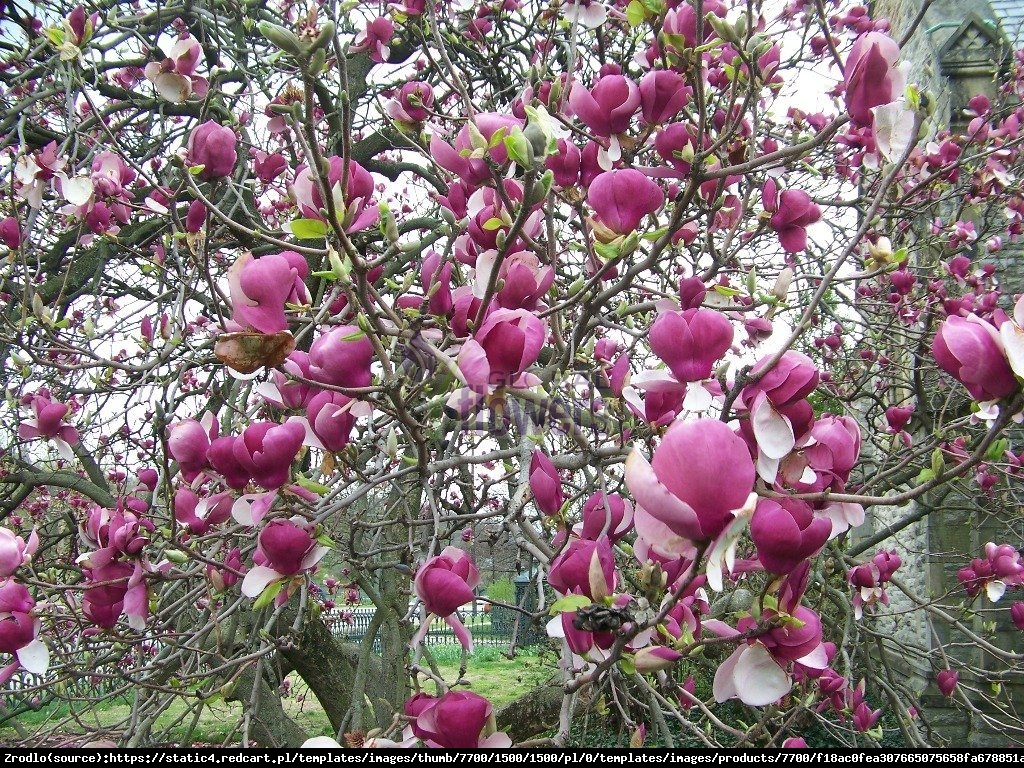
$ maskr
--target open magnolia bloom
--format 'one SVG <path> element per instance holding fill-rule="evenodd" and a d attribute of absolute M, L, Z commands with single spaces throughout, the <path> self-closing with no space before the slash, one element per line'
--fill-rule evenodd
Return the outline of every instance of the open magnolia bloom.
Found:
<path fill-rule="evenodd" d="M 453 630 L 461 645 L 471 652 L 473 648 L 472 637 L 456 614 L 457 608 L 475 599 L 474 589 L 480 584 L 480 574 L 470 555 L 456 547 L 448 546 L 438 555 L 425 562 L 417 572 L 414 582 L 415 594 L 423 603 L 428 613 L 410 644 L 414 647 L 418 646 L 426 636 L 433 616 L 442 617 Z"/>

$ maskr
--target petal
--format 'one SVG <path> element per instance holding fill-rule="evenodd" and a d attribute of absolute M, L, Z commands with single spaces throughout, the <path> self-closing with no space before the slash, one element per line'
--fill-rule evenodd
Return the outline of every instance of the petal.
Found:
<path fill-rule="evenodd" d="M 769 705 L 779 700 L 791 690 L 792 682 L 789 676 L 772 657 L 766 648 L 760 643 L 745 647 L 736 662 L 734 673 L 734 685 L 739 699 L 747 705 L 757 707 Z"/>
<path fill-rule="evenodd" d="M 751 414 L 752 427 L 758 447 L 763 454 L 771 459 L 781 459 L 791 452 L 795 444 L 795 438 L 792 425 L 788 419 L 773 408 L 766 395 L 762 393 L 756 397 Z"/>
<path fill-rule="evenodd" d="M 1000 327 L 1000 335 L 1011 368 L 1018 377 L 1024 377 L 1024 330 L 1014 322 L 1004 321 Z"/>
<path fill-rule="evenodd" d="M 49 651 L 46 645 L 38 639 L 36 639 L 19 649 L 16 654 L 21 665 L 30 673 L 41 675 L 46 673 L 49 665 Z"/>
<path fill-rule="evenodd" d="M 637 503 L 641 507 L 649 514 L 666 525 L 675 533 L 685 538 L 695 541 L 704 540 L 704 536 L 695 512 L 690 506 L 671 493 L 658 479 L 649 463 L 635 447 L 627 459 L 625 475 L 626 484 Z"/>
<path fill-rule="evenodd" d="M 265 566 L 256 565 L 246 573 L 241 588 L 242 594 L 247 597 L 254 598 L 258 597 L 268 585 L 275 581 L 283 578 L 281 574 L 274 570 Z"/>
<path fill-rule="evenodd" d="M 745 651 L 746 647 L 742 646 L 734 651 L 717 669 L 713 683 L 713 694 L 717 702 L 721 703 L 738 696 L 734 680 L 735 668 L 741 654 Z"/>

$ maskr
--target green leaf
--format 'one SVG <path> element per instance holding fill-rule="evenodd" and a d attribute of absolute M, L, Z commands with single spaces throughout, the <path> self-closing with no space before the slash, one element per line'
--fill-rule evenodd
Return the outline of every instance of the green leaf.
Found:
<path fill-rule="evenodd" d="M 922 484 L 931 481 L 935 479 L 935 473 L 931 469 L 925 468 L 927 469 L 922 469 L 918 475 L 915 479 L 915 484 Z"/>
<path fill-rule="evenodd" d="M 712 289 L 721 296 L 732 297 L 742 294 L 742 291 L 738 289 L 722 285 L 717 285 Z"/>
<path fill-rule="evenodd" d="M 327 494 L 331 489 L 327 486 L 323 485 L 301 475 L 298 475 L 294 483 L 305 489 L 322 496 Z"/>
<path fill-rule="evenodd" d="M 324 237 L 327 233 L 329 229 L 326 222 L 316 219 L 309 219 L 301 218 L 291 222 L 290 226 L 292 235 L 300 239 L 315 239 Z"/>
<path fill-rule="evenodd" d="M 53 45 L 58 47 L 64 43 L 65 39 L 65 33 L 63 29 L 58 27 L 51 27 L 44 30 L 44 34 Z"/>
<path fill-rule="evenodd" d="M 627 675 L 632 675 L 636 673 L 636 669 L 633 657 L 630 655 L 623 655 L 619 661 L 619 666 L 623 673 Z"/>
<path fill-rule="evenodd" d="M 326 532 L 321 532 L 316 538 L 317 543 L 321 545 L 330 549 L 334 549 L 336 545 L 335 543 Z"/>
<path fill-rule="evenodd" d="M 485 222 L 481 227 L 486 231 L 495 231 L 505 226 L 505 222 L 501 219 L 496 217 L 492 217 Z"/>
<path fill-rule="evenodd" d="M 936 448 L 931 455 L 931 470 L 933 475 L 937 476 L 941 474 L 944 468 L 944 459 L 942 451 L 940 448 Z"/>
<path fill-rule="evenodd" d="M 253 610 L 258 610 L 268 606 L 273 602 L 284 586 L 284 581 L 277 581 L 269 584 L 255 601 L 253 605 Z"/>
<path fill-rule="evenodd" d="M 643 4 L 637 0 L 633 0 L 627 5 L 626 12 L 626 18 L 630 25 L 634 27 L 638 26 L 643 22 L 646 15 L 646 10 Z"/>
<path fill-rule="evenodd" d="M 357 341 L 363 338 L 366 334 L 361 330 L 359 330 L 342 337 L 342 341 L 349 342 Z"/>
<path fill-rule="evenodd" d="M 558 599 L 550 606 L 549 615 L 554 615 L 564 612 L 574 612 L 583 607 L 590 605 L 592 602 L 590 598 L 584 595 L 568 595 Z"/>
<path fill-rule="evenodd" d="M 205 164 L 199 164 L 197 165 L 189 166 L 188 171 L 191 175 L 196 176 L 202 173 L 205 169 Z"/>
<path fill-rule="evenodd" d="M 988 449 L 985 456 L 986 460 L 991 461 L 999 461 L 1003 456 L 1009 446 L 1009 441 L 1005 438 L 1000 438 L 994 442 Z"/>
<path fill-rule="evenodd" d="M 609 261 L 618 257 L 620 252 L 617 244 L 613 243 L 594 243 L 594 249 L 601 258 L 607 261 Z"/>

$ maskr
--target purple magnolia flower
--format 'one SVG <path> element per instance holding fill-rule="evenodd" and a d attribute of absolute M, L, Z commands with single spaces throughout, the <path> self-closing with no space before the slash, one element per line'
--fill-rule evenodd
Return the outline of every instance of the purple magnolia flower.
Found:
<path fill-rule="evenodd" d="M 304 281 L 308 273 L 307 261 L 295 251 L 285 251 L 279 254 L 270 254 L 257 258 L 248 253 L 240 257 L 229 271 L 228 280 L 234 321 L 244 327 L 252 328 L 264 334 L 271 334 L 286 330 L 288 325 L 285 309 L 285 303 L 302 305 L 309 304 L 311 300 Z"/>
<path fill-rule="evenodd" d="M 636 169 L 610 170 L 597 176 L 591 184 L 588 193 L 588 202 L 593 209 L 597 219 L 601 224 L 616 235 L 625 235 L 635 231 L 644 217 L 657 211 L 665 201 L 664 193 L 658 184 Z"/>
<path fill-rule="evenodd" d="M 714 310 L 689 309 L 682 311 L 667 311 L 660 313 L 652 325 L 649 334 L 651 348 L 668 366 L 677 380 L 684 382 L 699 381 L 710 377 L 713 367 L 729 349 L 732 343 L 734 332 L 732 324 L 725 316 Z"/>
<path fill-rule="evenodd" d="M 590 90 L 578 82 L 573 85 L 568 98 L 569 105 L 579 119 L 598 137 L 605 138 L 628 131 L 633 116 L 641 105 L 642 98 L 640 90 L 636 83 L 623 75 L 606 75 L 598 80 Z"/>
<path fill-rule="evenodd" d="M 341 182 L 346 163 L 340 156 L 327 157 L 328 169 L 324 184 L 331 194 L 335 211 L 340 218 L 346 233 L 361 231 L 375 225 L 379 219 L 379 210 L 373 198 L 375 187 L 371 174 L 354 160 L 348 160 L 348 176 L 343 195 Z M 301 215 L 308 219 L 325 220 L 321 210 L 326 208 L 320 187 L 308 166 L 300 165 L 290 189 Z"/>
<path fill-rule="evenodd" d="M 959 673 L 955 671 L 946 669 L 937 673 L 936 678 L 936 684 L 942 694 L 947 698 L 951 698 L 956 689 L 959 678 Z"/>
<path fill-rule="evenodd" d="M 814 490 L 822 490 L 828 488 L 842 492 L 850 474 L 858 459 L 861 443 L 860 427 L 852 417 L 838 417 L 826 414 L 815 422 L 810 431 L 810 442 L 802 452 L 809 468 L 816 473 L 817 479 L 812 485 Z"/>
<path fill-rule="evenodd" d="M 564 496 L 558 471 L 547 456 L 540 448 L 534 452 L 531 462 L 529 481 L 535 504 L 542 513 L 549 516 L 558 514 L 564 502 Z"/>
<path fill-rule="evenodd" d="M 221 568 L 209 563 L 206 568 L 207 577 L 216 592 L 223 592 L 237 583 L 240 577 L 237 573 L 245 573 L 245 568 L 242 562 L 240 549 L 234 546 L 228 553 L 224 560 L 224 567 Z"/>
<path fill-rule="evenodd" d="M 306 407 L 319 390 L 315 387 L 291 377 L 311 378 L 309 356 L 307 352 L 295 349 L 279 367 L 270 372 L 271 380 L 257 386 L 255 391 L 268 402 L 276 407 L 290 409 L 301 409 Z"/>
<path fill-rule="evenodd" d="M 487 699 L 470 691 L 452 690 L 435 699 L 423 697 L 406 709 L 408 714 L 415 712 L 412 728 L 414 735 L 422 740 L 428 747 L 450 749 L 511 748 L 512 741 L 504 732 L 497 732 L 492 705 Z"/>
<path fill-rule="evenodd" d="M 414 581 L 414 592 L 423 603 L 428 613 L 443 618 L 452 628 L 463 647 L 472 651 L 472 636 L 456 615 L 457 608 L 475 599 L 474 589 L 480 584 L 479 572 L 470 554 L 449 545 L 438 555 L 427 560 L 417 572 Z M 411 644 L 414 648 L 423 642 L 430 625 L 429 616 L 424 619 Z"/>
<path fill-rule="evenodd" d="M 185 231 L 191 234 L 195 234 L 200 232 L 205 224 L 208 210 L 201 200 L 194 200 L 190 205 L 185 220 Z"/>
<path fill-rule="evenodd" d="M 12 250 L 17 249 L 22 243 L 24 238 L 18 221 L 15 217 L 9 216 L 0 220 L 0 241 L 7 247 Z"/>
<path fill-rule="evenodd" d="M 567 546 L 550 564 L 547 579 L 552 588 L 562 595 L 573 594 L 583 594 L 594 600 L 599 600 L 609 596 L 614 592 L 616 584 L 616 569 L 610 539 L 605 535 L 595 541 L 571 537 Z"/>
<path fill-rule="evenodd" d="M 301 423 L 296 421 L 290 421 L 279 425 L 272 422 L 258 422 L 251 424 L 233 444 L 232 449 L 234 457 L 240 467 L 246 471 L 255 483 L 268 490 L 276 489 L 288 482 L 292 463 L 299 451 L 305 438 L 305 429 Z"/>
<path fill-rule="evenodd" d="M 780 243 L 787 253 L 797 253 L 805 250 L 807 243 L 807 227 L 821 219 L 821 211 L 817 204 L 811 201 L 810 196 L 802 190 L 788 189 L 779 193 L 775 181 L 769 178 L 762 190 L 762 199 L 765 210 L 772 214 L 768 224 L 778 235 Z"/>
<path fill-rule="evenodd" d="M 574 534 L 581 538 L 597 541 L 602 535 L 606 535 L 613 544 L 627 534 L 633 527 L 633 504 L 616 493 L 606 493 L 598 491 L 590 496 L 584 504 L 582 515 L 583 520 L 581 525 L 574 527 Z"/>
<path fill-rule="evenodd" d="M 956 316 L 947 317 L 940 327 L 933 342 L 932 352 L 939 367 L 961 382 L 975 400 L 982 401 L 999 400 L 1014 392 L 1019 386 L 1007 360 L 1001 339 L 993 325 L 971 314 L 967 319 Z"/>
<path fill-rule="evenodd" d="M 1024 602 L 1015 602 L 1010 608 L 1010 614 L 1012 622 L 1017 629 L 1024 631 Z"/>
<path fill-rule="evenodd" d="M 645 122 L 651 126 L 671 122 L 686 104 L 693 89 L 686 85 L 686 81 L 678 72 L 671 70 L 650 70 L 639 83 L 642 115 Z"/>
<path fill-rule="evenodd" d="M 198 174 L 200 178 L 211 180 L 229 177 L 237 160 L 236 146 L 237 138 L 232 129 L 210 119 L 193 130 L 188 139 L 187 163 L 192 166 L 203 166 L 203 170 Z"/>
<path fill-rule="evenodd" d="M 816 518 L 809 504 L 797 499 L 760 499 L 750 523 L 750 535 L 757 549 L 758 558 L 766 570 L 777 575 L 785 575 L 794 570 L 801 562 L 817 553 L 827 541 L 832 529 L 831 522 L 826 518 Z"/>
<path fill-rule="evenodd" d="M 61 457 L 68 461 L 74 460 L 73 446 L 79 444 L 79 435 L 75 428 L 64 422 L 64 418 L 70 410 L 69 406 L 51 399 L 49 389 L 41 388 L 34 393 L 22 396 L 19 403 L 24 407 L 30 407 L 33 417 L 22 419 L 18 427 L 18 435 L 20 439 L 27 440 L 42 438 L 53 443 Z"/>
<path fill-rule="evenodd" d="M 681 653 L 668 646 L 646 646 L 635 652 L 633 659 L 636 670 L 643 674 L 653 673 L 670 669 L 683 657 Z"/>
<path fill-rule="evenodd" d="M 330 385 L 348 388 L 368 387 L 372 380 L 370 367 L 374 356 L 372 341 L 356 326 L 341 326 L 333 328 L 317 337 L 310 346 L 309 355 L 309 378 Z"/>
<path fill-rule="evenodd" d="M 848 111 L 853 121 L 864 126 L 870 126 L 873 120 L 872 109 L 897 100 L 902 94 L 905 87 L 905 77 L 897 66 L 900 50 L 898 44 L 883 32 L 870 31 L 859 36 L 848 54 L 844 69 L 846 89 L 845 96 Z"/>
<path fill-rule="evenodd" d="M 269 154 L 261 150 L 251 149 L 250 153 L 253 159 L 253 170 L 259 180 L 264 184 L 269 184 L 279 177 L 288 167 L 287 157 L 280 153 Z"/>
<path fill-rule="evenodd" d="M 733 518 L 733 511 L 742 508 L 753 488 L 755 469 L 745 442 L 722 422 L 705 418 L 692 422 L 676 422 L 668 430 L 649 464 L 635 447 L 626 462 L 625 481 L 637 504 L 636 515 L 649 515 L 664 524 L 676 535 L 694 542 L 707 541 L 717 537 Z"/>

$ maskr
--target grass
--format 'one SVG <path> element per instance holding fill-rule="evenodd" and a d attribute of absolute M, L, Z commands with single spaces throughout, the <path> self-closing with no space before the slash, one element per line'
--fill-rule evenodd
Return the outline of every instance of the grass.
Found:
<path fill-rule="evenodd" d="M 498 648 L 481 647 L 469 660 L 466 674 L 456 687 L 477 693 L 488 698 L 496 709 L 548 679 L 553 670 L 554 656 L 541 656 L 529 649 L 519 651 L 514 659 L 509 659 Z M 131 702 L 128 696 L 97 702 L 81 701 L 74 714 L 66 702 L 55 703 L 35 711 L 24 712 L 17 716 L 18 724 L 30 734 L 44 734 L 56 729 L 68 746 L 96 737 L 97 733 L 127 721 L 131 714 Z M 192 735 L 192 743 L 218 745 L 240 741 L 235 725 L 241 721 L 243 710 L 241 703 L 218 700 L 205 704 Z M 284 709 L 309 735 L 335 735 L 319 702 L 299 679 L 292 675 L 290 693 L 283 700 Z M 180 742 L 193 718 L 184 701 L 175 701 L 158 719 L 154 732 L 170 727 L 170 742 Z M 461 647 L 456 645 L 430 646 L 444 678 L 449 684 L 455 684 L 461 661 Z M 0 746 L 21 741 L 18 733 L 10 724 L 0 725 Z"/>

